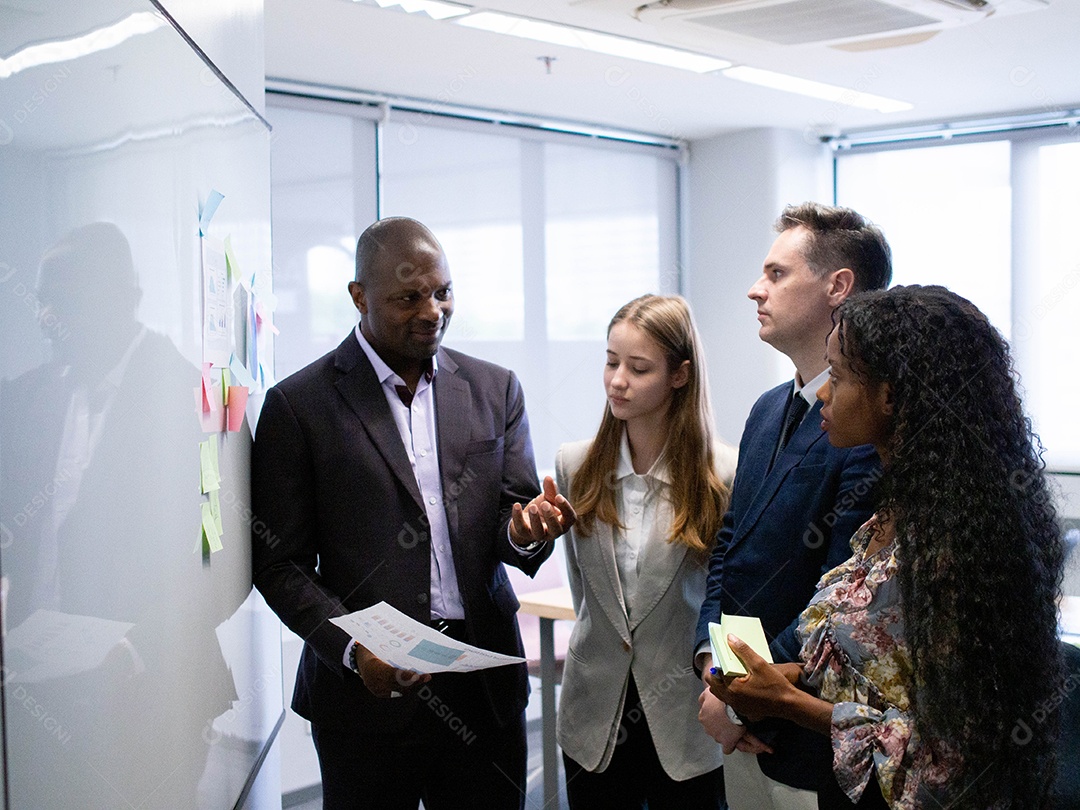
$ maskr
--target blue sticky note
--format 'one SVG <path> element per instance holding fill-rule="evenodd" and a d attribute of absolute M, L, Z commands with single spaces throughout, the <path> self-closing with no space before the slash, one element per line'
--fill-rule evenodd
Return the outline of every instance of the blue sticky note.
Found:
<path fill-rule="evenodd" d="M 208 226 L 223 198 L 222 194 L 215 190 L 211 190 L 205 203 L 201 208 L 199 222 L 199 236 L 205 236 Z"/>

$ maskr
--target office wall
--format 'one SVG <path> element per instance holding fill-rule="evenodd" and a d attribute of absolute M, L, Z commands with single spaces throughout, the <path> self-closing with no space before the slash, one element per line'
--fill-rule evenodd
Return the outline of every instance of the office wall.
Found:
<path fill-rule="evenodd" d="M 61 807 L 226 808 L 238 806 L 283 712 L 279 623 L 250 588 L 249 433 L 204 433 L 195 412 L 204 343 L 199 211 L 214 189 L 225 196 L 205 232 L 230 239 L 241 271 L 270 282 L 269 134 L 266 124 L 222 82 L 180 33 L 143 0 L 69 0 L 30 11 L 0 7 L 0 51 L 8 60 L 0 79 L 0 379 L 0 553 L 6 801 L 11 808 Z M 220 451 L 222 550 L 212 553 L 200 543 L 203 502 L 199 441 L 210 439 Z M 229 71 L 248 87 L 261 82 L 261 42 L 229 35 L 207 16 L 200 23 L 232 48 Z M 99 49 L 58 61 L 56 51 L 90 35 Z M 50 42 L 52 59 L 26 64 L 27 46 Z M 275 779 L 259 807 L 271 807 L 279 789 Z M 234 324 L 244 324 L 244 307 L 234 308 Z"/>

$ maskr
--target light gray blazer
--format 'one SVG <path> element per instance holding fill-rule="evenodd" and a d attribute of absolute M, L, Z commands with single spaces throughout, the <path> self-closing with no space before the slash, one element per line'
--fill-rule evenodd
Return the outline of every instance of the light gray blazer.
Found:
<path fill-rule="evenodd" d="M 679 544 L 653 543 L 644 549 L 634 601 L 633 620 L 628 620 L 614 552 L 613 527 L 596 520 L 593 536 L 583 537 L 574 528 L 563 538 L 576 619 L 566 659 L 557 722 L 558 742 L 565 753 L 589 771 L 606 770 L 616 747 L 629 676 L 633 673 L 652 738 L 666 774 L 681 782 L 721 766 L 723 749 L 707 735 L 696 718 L 702 684 L 691 667 L 698 614 L 705 595 L 707 563 Z M 591 440 L 562 445 L 555 461 L 559 492 L 570 493 L 573 474 L 579 469 Z M 736 449 L 718 442 L 715 450 L 717 474 L 729 486 L 736 468 Z"/>

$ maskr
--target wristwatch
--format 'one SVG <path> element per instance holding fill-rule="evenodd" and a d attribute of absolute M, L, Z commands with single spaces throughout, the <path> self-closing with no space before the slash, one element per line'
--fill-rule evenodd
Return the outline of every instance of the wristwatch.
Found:
<path fill-rule="evenodd" d="M 361 646 L 358 642 L 354 641 L 350 648 L 349 657 L 349 661 L 352 671 L 362 678 L 357 657 L 358 651 Z"/>

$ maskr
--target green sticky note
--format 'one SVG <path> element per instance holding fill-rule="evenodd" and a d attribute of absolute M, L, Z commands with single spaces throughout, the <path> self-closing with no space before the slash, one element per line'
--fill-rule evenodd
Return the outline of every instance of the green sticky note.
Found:
<path fill-rule="evenodd" d="M 221 515 L 219 494 L 219 490 L 213 490 L 208 493 L 210 509 L 216 527 L 219 535 L 224 533 Z"/>
<path fill-rule="evenodd" d="M 234 253 L 231 242 L 231 234 L 224 239 L 224 248 L 226 259 L 228 276 L 230 280 L 235 280 L 239 278 L 239 266 Z"/>
<path fill-rule="evenodd" d="M 201 493 L 206 493 L 220 489 L 220 478 L 218 472 L 216 445 L 216 439 L 199 442 L 200 454 Z"/>
<path fill-rule="evenodd" d="M 709 622 L 709 632 L 714 664 L 726 676 L 739 676 L 748 674 L 746 668 L 727 643 L 727 635 L 734 635 L 749 646 L 760 656 L 768 662 L 773 663 L 770 649 L 759 618 L 753 617 L 721 614 L 721 623 Z"/>
<path fill-rule="evenodd" d="M 210 549 L 211 553 L 222 550 L 221 538 L 214 520 L 209 502 L 203 502 L 201 505 L 202 519 L 202 526 L 206 541 Z"/>

